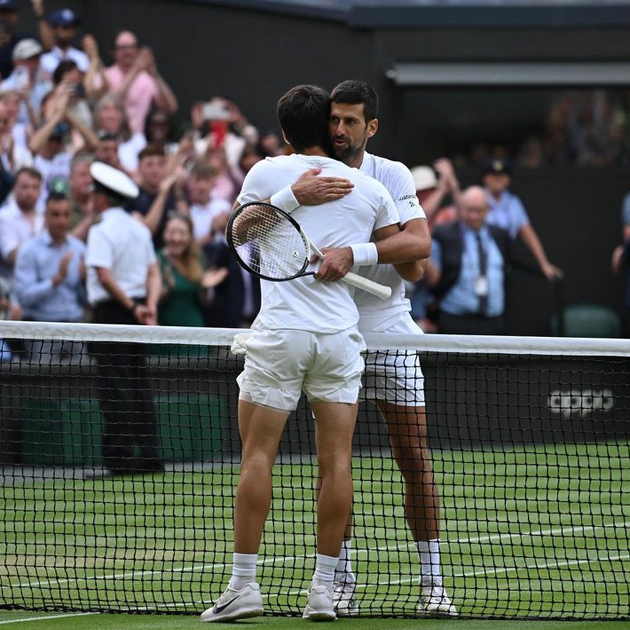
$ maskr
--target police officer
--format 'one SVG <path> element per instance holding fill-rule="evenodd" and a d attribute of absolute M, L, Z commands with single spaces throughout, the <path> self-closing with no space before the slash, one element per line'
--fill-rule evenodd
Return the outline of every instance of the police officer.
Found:
<path fill-rule="evenodd" d="M 93 203 L 97 221 L 89 230 L 86 253 L 88 299 L 93 309 L 93 322 L 104 324 L 134 324 L 155 325 L 157 308 L 161 285 L 160 274 L 150 232 L 147 227 L 129 215 L 123 208 L 124 203 L 138 195 L 138 187 L 125 173 L 101 162 L 94 162 L 89 168 L 94 182 Z M 145 353 L 143 344 L 98 342 L 89 345 L 99 367 L 98 388 L 101 410 L 106 420 L 102 437 L 103 475 L 128 474 L 163 470 L 157 415 L 150 391 L 149 379 L 146 374 Z"/>

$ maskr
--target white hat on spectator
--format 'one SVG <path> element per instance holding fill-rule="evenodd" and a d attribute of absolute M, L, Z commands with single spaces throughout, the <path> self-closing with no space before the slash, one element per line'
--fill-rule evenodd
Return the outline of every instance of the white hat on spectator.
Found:
<path fill-rule="evenodd" d="M 19 41 L 15 46 L 13 50 L 12 57 L 13 61 L 25 60 L 42 54 L 43 49 L 39 42 L 32 38 L 27 38 Z"/>
<path fill-rule="evenodd" d="M 416 191 L 434 188 L 437 186 L 437 177 L 435 171 L 430 166 L 415 166 L 411 171 L 414 181 Z"/>
<path fill-rule="evenodd" d="M 135 182 L 127 175 L 122 171 L 102 162 L 95 161 L 90 165 L 90 172 L 96 185 L 122 197 L 135 198 L 139 195 L 139 189 Z"/>

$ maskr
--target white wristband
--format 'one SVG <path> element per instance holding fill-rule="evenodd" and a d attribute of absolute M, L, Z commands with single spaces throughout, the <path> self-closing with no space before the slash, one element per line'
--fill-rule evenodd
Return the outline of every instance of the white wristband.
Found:
<path fill-rule="evenodd" d="M 378 251 L 375 243 L 367 243 L 355 244 L 350 246 L 352 250 L 354 259 L 353 266 L 366 266 L 376 264 L 378 263 Z"/>
<path fill-rule="evenodd" d="M 300 205 L 295 196 L 290 186 L 287 186 L 270 197 L 270 204 L 290 214 L 297 209 Z"/>

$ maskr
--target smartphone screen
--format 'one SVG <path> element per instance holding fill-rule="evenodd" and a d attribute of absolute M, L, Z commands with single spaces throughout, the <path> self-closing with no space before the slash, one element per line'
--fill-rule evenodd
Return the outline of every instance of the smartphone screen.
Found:
<path fill-rule="evenodd" d="M 227 121 L 221 121 L 215 120 L 210 122 L 210 130 L 212 135 L 214 148 L 220 148 L 224 146 L 227 133 Z"/>

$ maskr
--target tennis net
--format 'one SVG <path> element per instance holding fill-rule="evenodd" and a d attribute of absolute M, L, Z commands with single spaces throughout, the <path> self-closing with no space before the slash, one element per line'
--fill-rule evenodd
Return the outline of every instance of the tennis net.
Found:
<path fill-rule="evenodd" d="M 217 599 L 229 578 L 232 548 L 232 506 L 239 470 L 236 378 L 243 360 L 229 351 L 235 333 L 244 331 L 0 322 L 4 351 L 0 371 L 0 607 L 45 610 L 199 613 Z M 370 336 L 368 364 L 384 357 L 419 355 L 425 375 L 428 432 L 433 471 L 440 489 L 442 566 L 445 586 L 461 617 L 474 618 L 630 619 L 630 341 L 610 340 L 464 337 L 445 336 L 399 337 Z M 419 593 L 419 556 L 405 521 L 402 478 L 391 452 L 386 429 L 374 405 L 362 404 L 355 437 L 353 471 L 355 482 L 353 549 L 361 616 L 415 616 Z M 304 401 L 287 425 L 274 473 L 273 505 L 264 534 L 258 571 L 268 613 L 301 615 L 314 564 L 316 461 L 314 457 L 314 423 Z M 103 477 L 104 462 L 119 474 Z"/>

